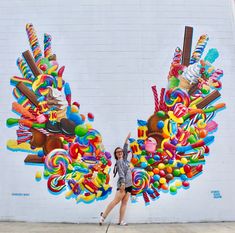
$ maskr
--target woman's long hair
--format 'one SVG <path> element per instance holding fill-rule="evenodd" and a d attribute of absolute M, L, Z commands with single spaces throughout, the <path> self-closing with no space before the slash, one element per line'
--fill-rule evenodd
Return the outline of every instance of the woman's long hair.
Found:
<path fill-rule="evenodd" d="M 116 176 L 117 172 L 117 164 L 116 162 L 114 166 L 113 172 L 114 178 Z M 123 150 L 122 149 L 121 147 L 116 147 L 116 149 L 114 151 L 114 156 L 117 161 L 118 159 L 116 153 L 117 150 L 119 149 Z"/>

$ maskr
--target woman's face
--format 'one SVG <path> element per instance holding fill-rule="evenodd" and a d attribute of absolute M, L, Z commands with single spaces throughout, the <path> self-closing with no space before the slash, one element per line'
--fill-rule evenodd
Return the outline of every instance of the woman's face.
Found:
<path fill-rule="evenodd" d="M 123 159 L 123 150 L 120 148 L 119 147 L 116 151 L 116 156 L 118 160 L 121 159 Z"/>

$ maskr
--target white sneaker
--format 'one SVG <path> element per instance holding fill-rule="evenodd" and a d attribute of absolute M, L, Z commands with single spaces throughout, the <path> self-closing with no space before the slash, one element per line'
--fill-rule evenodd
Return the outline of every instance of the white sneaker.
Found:
<path fill-rule="evenodd" d="M 104 222 L 105 218 L 101 215 L 103 215 L 103 212 L 101 212 L 100 215 L 99 225 L 101 226 Z"/>
<path fill-rule="evenodd" d="M 128 226 L 128 224 L 126 222 L 122 221 L 118 224 L 121 226 Z"/>

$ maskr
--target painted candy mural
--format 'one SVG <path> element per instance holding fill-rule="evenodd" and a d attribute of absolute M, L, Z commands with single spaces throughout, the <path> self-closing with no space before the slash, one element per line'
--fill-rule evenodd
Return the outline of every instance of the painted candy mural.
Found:
<path fill-rule="evenodd" d="M 202 173 L 206 157 L 209 153 L 209 144 L 213 142 L 214 138 L 213 134 L 219 125 L 213 119 L 217 112 L 225 107 L 225 103 L 214 103 L 220 96 L 221 83 L 220 79 L 223 75 L 223 71 L 214 67 L 213 64 L 219 55 L 217 49 L 213 48 L 208 51 L 205 57 L 201 58 L 209 39 L 207 35 L 201 35 L 191 56 L 192 32 L 194 28 L 186 27 L 185 29 L 184 46 L 183 51 L 177 47 L 171 65 L 168 77 L 168 84 L 167 88 L 162 88 L 159 97 L 156 86 L 152 86 L 153 96 L 154 94 L 155 107 L 153 115 L 149 117 L 147 121 L 143 120 L 138 120 L 138 139 L 129 138 L 132 155 L 131 162 L 134 168 L 132 172 L 133 182 L 133 190 L 132 194 L 135 201 L 137 196 L 142 196 L 147 205 L 152 200 L 159 198 L 161 192 L 169 192 L 175 195 L 180 188 L 188 188 L 190 184 L 190 180 Z"/>
<path fill-rule="evenodd" d="M 26 29 L 32 53 L 28 50 L 22 53 L 22 57 L 17 58 L 17 65 L 21 73 L 21 77 L 17 76 L 13 76 L 10 81 L 13 88 L 13 95 L 15 100 L 12 104 L 12 111 L 19 116 L 7 119 L 7 127 L 16 126 L 17 140 L 8 140 L 7 145 L 8 149 L 12 151 L 23 151 L 28 153 L 24 163 L 44 166 L 44 173 L 37 171 L 35 177 L 39 181 L 43 176 L 47 181 L 47 186 L 49 191 L 54 194 L 59 194 L 64 192 L 67 199 L 71 198 L 78 202 L 82 201 L 88 203 L 97 200 L 103 199 L 111 193 L 111 188 L 109 184 L 109 175 L 111 164 L 111 154 L 104 149 L 101 135 L 91 124 L 95 116 L 91 113 L 85 115 L 80 112 L 80 104 L 76 101 L 72 101 L 72 92 L 69 83 L 64 80 L 64 75 L 65 66 L 59 66 L 55 53 L 53 55 L 51 45 L 52 39 L 49 34 L 44 34 L 44 54 L 42 51 L 34 28 L 32 24 L 27 24 Z"/>

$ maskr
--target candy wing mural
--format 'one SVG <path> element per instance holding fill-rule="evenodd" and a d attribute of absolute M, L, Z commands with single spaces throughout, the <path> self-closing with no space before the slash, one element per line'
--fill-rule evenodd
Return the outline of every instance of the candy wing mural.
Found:
<path fill-rule="evenodd" d="M 142 120 L 138 120 L 138 139 L 131 138 L 130 141 L 132 156 L 131 162 L 133 166 L 132 176 L 133 180 L 133 189 L 132 194 L 135 201 L 135 197 L 142 196 L 147 205 L 152 200 L 159 198 L 161 192 L 169 192 L 175 195 L 180 188 L 188 188 L 192 179 L 202 173 L 205 162 L 205 156 L 209 154 L 209 145 L 213 142 L 214 138 L 213 134 L 219 125 L 214 120 L 217 111 L 221 110 L 225 107 L 225 103 L 215 103 L 220 96 L 220 91 L 222 84 L 220 79 L 223 75 L 223 71 L 214 67 L 213 64 L 219 55 L 217 49 L 213 48 L 209 50 L 205 57 L 202 56 L 209 39 L 208 35 L 202 35 L 199 39 L 191 56 L 191 49 L 193 28 L 186 26 L 185 31 L 183 51 L 178 47 L 176 48 L 168 77 L 168 84 L 167 88 L 162 88 L 159 97 L 156 86 L 152 86 L 152 90 L 154 98 L 154 113 L 146 121 Z"/>
<path fill-rule="evenodd" d="M 50 34 L 44 34 L 44 50 L 42 51 L 34 28 L 32 24 L 27 24 L 26 29 L 32 53 L 28 50 L 22 53 L 22 57 L 17 59 L 17 64 L 22 76 L 13 76 L 10 81 L 13 88 L 13 95 L 15 100 L 12 104 L 12 111 L 19 116 L 13 118 L 9 118 L 6 123 L 8 127 L 17 127 L 16 131 L 17 139 L 8 140 L 7 145 L 8 149 L 15 152 L 22 151 L 29 153 L 24 160 L 25 164 L 44 165 L 44 173 L 36 172 L 36 179 L 40 180 L 42 176 L 47 180 L 47 186 L 49 191 L 54 194 L 58 194 L 63 193 L 67 199 L 74 199 L 77 203 L 81 201 L 88 203 L 106 198 L 111 192 L 111 186 L 109 185 L 111 161 L 111 154 L 104 149 L 101 134 L 91 126 L 95 116 L 90 112 L 86 116 L 80 112 L 80 104 L 76 101 L 72 101 L 72 90 L 68 82 L 65 81 L 64 76 L 65 66 L 59 66 L 55 53 L 53 55 L 51 46 L 52 40 Z"/>

